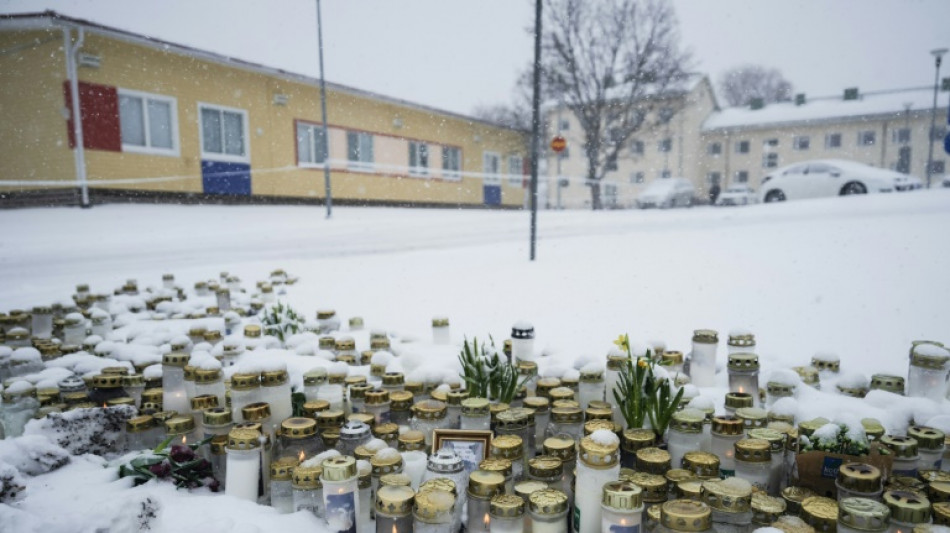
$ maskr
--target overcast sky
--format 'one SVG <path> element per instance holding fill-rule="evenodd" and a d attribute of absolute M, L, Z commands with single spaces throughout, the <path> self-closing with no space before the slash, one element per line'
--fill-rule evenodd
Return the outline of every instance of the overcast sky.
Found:
<path fill-rule="evenodd" d="M 858 86 L 863 90 L 932 85 L 934 73 L 933 48 L 950 46 L 950 0 L 673 0 L 678 15 L 683 45 L 692 50 L 699 70 L 715 80 L 724 69 L 749 62 L 779 68 L 799 91 L 814 96 L 840 93 L 845 87 Z M 517 72 L 532 60 L 533 0 L 322 0 L 327 80 L 462 113 L 470 113 L 476 105 L 509 102 Z M 316 76 L 318 72 L 315 0 L 173 0 L 151 1 L 113 0 L 0 0 L 1 12 L 40 11 L 46 9 L 260 63 Z M 941 76 L 950 76 L 949 60 Z"/>

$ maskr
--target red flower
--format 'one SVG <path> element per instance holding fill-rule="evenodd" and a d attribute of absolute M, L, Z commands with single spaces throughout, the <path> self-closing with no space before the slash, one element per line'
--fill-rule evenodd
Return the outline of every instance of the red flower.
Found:
<path fill-rule="evenodd" d="M 194 450 L 185 445 L 174 445 L 171 449 L 170 456 L 172 460 L 178 463 L 182 463 L 190 461 L 195 458 Z"/>

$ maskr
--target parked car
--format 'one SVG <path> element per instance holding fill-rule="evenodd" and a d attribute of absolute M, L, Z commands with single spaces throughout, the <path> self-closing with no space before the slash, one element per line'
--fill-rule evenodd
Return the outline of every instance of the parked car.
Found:
<path fill-rule="evenodd" d="M 719 196 L 716 202 L 717 206 L 738 205 L 747 205 L 758 201 L 755 191 L 747 185 L 731 185 L 724 190 Z"/>
<path fill-rule="evenodd" d="M 901 191 L 908 191 L 922 188 L 922 181 L 916 177 L 851 161 L 830 159 L 804 162 L 786 166 L 768 174 L 763 179 L 759 194 L 761 200 L 767 202 L 846 195 Z"/>
<path fill-rule="evenodd" d="M 672 177 L 670 178 L 658 178 L 653 181 L 637 196 L 636 204 L 640 209 L 651 207 L 667 208 L 672 207 L 688 207 L 692 205 L 695 192 L 695 188 L 690 180 L 680 177 Z"/>

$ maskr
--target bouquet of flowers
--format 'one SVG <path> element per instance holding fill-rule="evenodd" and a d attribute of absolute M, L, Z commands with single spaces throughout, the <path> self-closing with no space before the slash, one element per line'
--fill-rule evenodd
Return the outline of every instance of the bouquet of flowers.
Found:
<path fill-rule="evenodd" d="M 219 481 L 213 477 L 211 462 L 196 455 L 195 449 L 211 440 L 207 439 L 194 444 L 168 446 L 171 439 L 167 439 L 152 451 L 137 456 L 128 463 L 119 466 L 119 477 L 133 477 L 135 487 L 153 479 L 170 480 L 179 488 L 191 489 L 206 486 L 213 492 L 217 492 L 220 487 Z"/>

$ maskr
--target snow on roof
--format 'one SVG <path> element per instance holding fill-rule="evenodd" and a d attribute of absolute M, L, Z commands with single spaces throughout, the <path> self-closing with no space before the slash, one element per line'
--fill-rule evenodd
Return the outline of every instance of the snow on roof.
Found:
<path fill-rule="evenodd" d="M 747 106 L 728 108 L 713 113 L 707 118 L 702 127 L 703 131 L 753 128 L 764 128 L 772 126 L 825 121 L 856 120 L 869 116 L 890 115 L 901 115 L 909 111 L 915 113 L 930 112 L 933 104 L 933 87 L 923 87 L 862 93 L 856 100 L 844 100 L 842 96 L 813 98 L 800 105 L 790 102 L 768 104 L 763 108 L 754 110 Z M 946 98 L 944 94 L 938 101 L 938 108 L 946 109 Z"/>

